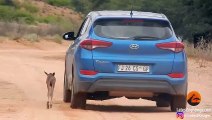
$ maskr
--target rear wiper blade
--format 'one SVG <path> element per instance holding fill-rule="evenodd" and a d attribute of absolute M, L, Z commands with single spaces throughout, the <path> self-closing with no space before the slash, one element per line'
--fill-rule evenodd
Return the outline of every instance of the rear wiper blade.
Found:
<path fill-rule="evenodd" d="M 149 36 L 136 36 L 132 37 L 114 37 L 118 39 L 129 40 L 146 40 L 149 39 L 147 40 L 154 39 L 160 39 L 160 38 Z"/>
<path fill-rule="evenodd" d="M 161 39 L 157 37 L 147 36 L 135 36 L 130 38 L 134 40 L 139 40 L 152 39 Z"/>

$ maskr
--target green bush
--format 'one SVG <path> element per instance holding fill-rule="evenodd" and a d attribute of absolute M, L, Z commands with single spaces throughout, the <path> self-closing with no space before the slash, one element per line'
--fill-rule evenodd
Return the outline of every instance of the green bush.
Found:
<path fill-rule="evenodd" d="M 6 36 L 8 36 L 8 33 L 12 33 L 12 35 L 10 35 L 11 39 L 15 40 L 19 40 L 20 38 L 24 38 L 30 41 L 38 41 L 38 37 L 43 36 L 41 37 L 48 36 L 53 36 L 52 39 L 53 40 L 58 43 L 61 43 L 61 37 L 60 35 L 67 31 L 73 30 L 77 30 L 79 26 L 76 21 L 73 21 L 66 17 L 61 15 L 49 15 L 45 16 L 41 15 L 39 9 L 30 2 L 26 0 L 25 2 L 15 2 L 15 0 L 14 0 L 13 5 L 10 5 L 6 4 L 0 0 L 0 23 L 8 23 L 10 27 L 5 27 L 7 26 L 2 27 L 4 32 L 4 34 L 3 35 L 3 31 L 1 35 Z M 48 1 L 53 3 L 52 4 L 59 6 L 65 6 L 70 4 L 70 0 L 50 0 Z M 28 27 L 30 26 L 34 26 L 32 28 Z M 39 24 L 41 23 L 46 23 L 44 24 Z M 4 29 L 8 28 L 8 30 Z M 14 25 L 11 24 L 14 23 Z M 33 25 L 28 25 L 31 24 Z M 47 26 L 49 27 L 44 27 Z"/>
<path fill-rule="evenodd" d="M 14 8 L 7 6 L 0 5 L 0 19 L 4 20 L 8 20 L 11 19 L 14 14 Z"/>
<path fill-rule="evenodd" d="M 0 5 L 0 19 L 9 22 L 7 21 L 12 21 L 23 22 L 29 24 L 33 24 L 35 21 L 35 19 L 33 15 L 26 11 L 17 9 L 14 7 Z"/>
<path fill-rule="evenodd" d="M 38 8 L 33 5 L 32 5 L 27 2 L 23 4 L 23 7 L 27 10 L 25 11 L 29 11 L 31 13 L 36 13 L 40 10 Z"/>
<path fill-rule="evenodd" d="M 24 11 L 17 11 L 15 15 L 14 14 L 14 18 L 16 21 L 23 22 L 28 24 L 32 24 L 35 23 L 35 19 L 34 16 L 31 16 L 33 15 L 28 12 Z"/>
<path fill-rule="evenodd" d="M 51 4 L 49 5 L 60 6 L 70 6 L 70 2 L 71 4 L 70 0 L 47 0 L 47 3 Z"/>
<path fill-rule="evenodd" d="M 0 5 L 9 5 L 13 6 L 14 5 L 14 1 L 12 0 L 0 0 Z"/>
<path fill-rule="evenodd" d="M 46 24 L 51 23 L 57 23 L 63 20 L 62 19 L 62 18 L 58 16 L 49 16 L 51 15 L 43 17 L 38 17 L 38 21 L 42 23 L 48 23 Z"/>
<path fill-rule="evenodd" d="M 60 16 L 56 16 L 50 15 L 48 16 L 42 17 L 38 17 L 38 21 L 41 23 L 45 23 L 49 24 L 60 25 L 62 27 L 68 27 L 66 26 L 70 25 L 71 21 Z"/>
<path fill-rule="evenodd" d="M 5 22 L 15 21 L 17 22 L 31 24 L 40 23 L 55 24 L 65 28 L 70 28 L 71 25 L 72 27 L 72 23 L 71 21 L 60 16 L 48 15 L 50 16 L 39 16 L 35 14 L 32 14 L 32 11 L 30 12 L 31 7 L 28 6 L 27 9 L 29 10 L 19 9 L 15 7 L 8 6 L 2 5 L 0 5 L 0 20 L 7 21 Z M 33 10 L 36 11 L 36 10 L 37 9 Z"/>

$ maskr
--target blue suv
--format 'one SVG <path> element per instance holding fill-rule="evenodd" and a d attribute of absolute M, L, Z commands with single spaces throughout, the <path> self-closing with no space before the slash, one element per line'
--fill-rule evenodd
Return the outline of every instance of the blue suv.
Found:
<path fill-rule="evenodd" d="M 171 106 L 171 111 L 175 111 L 180 108 L 186 108 L 187 84 L 187 58 L 184 50 L 184 46 L 176 36 L 170 22 L 164 14 L 147 12 L 129 11 L 95 11 L 89 13 L 82 24 L 76 36 L 75 37 L 74 32 L 68 32 L 63 35 L 64 40 L 74 40 L 66 52 L 65 62 L 64 85 L 64 102 L 71 102 L 71 107 L 84 109 L 86 106 L 86 100 L 104 100 L 124 96 L 130 99 L 139 99 L 139 98 L 156 101 L 156 107 L 166 107 Z"/>

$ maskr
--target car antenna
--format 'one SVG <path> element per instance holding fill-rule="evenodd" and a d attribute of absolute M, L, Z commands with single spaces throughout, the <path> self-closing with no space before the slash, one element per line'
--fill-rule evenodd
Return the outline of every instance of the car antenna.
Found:
<path fill-rule="evenodd" d="M 132 3 L 131 1 L 131 10 L 130 15 L 132 19 L 133 13 L 133 4 L 134 0 L 133 1 Z"/>
<path fill-rule="evenodd" d="M 135 3 L 135 0 L 132 0 L 131 5 L 130 15 L 132 19 L 133 13 L 133 3 Z"/>

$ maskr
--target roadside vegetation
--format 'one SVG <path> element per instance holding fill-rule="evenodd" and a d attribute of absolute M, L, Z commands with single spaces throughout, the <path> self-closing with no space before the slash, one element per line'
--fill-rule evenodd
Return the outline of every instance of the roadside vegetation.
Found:
<path fill-rule="evenodd" d="M 68 31 L 73 30 L 77 31 L 79 25 L 81 21 L 66 15 L 68 13 L 73 13 L 76 17 L 77 13 L 74 13 L 68 9 L 56 8 L 47 4 L 44 4 L 44 1 L 39 4 L 34 4 L 35 1 L 27 0 L 1 0 L 0 3 L 0 36 L 5 36 L 11 38 L 12 40 L 16 40 L 25 39 L 34 42 L 39 41 L 39 39 L 46 38 L 56 41 L 57 43 L 61 43 L 62 38 L 57 36 L 61 36 L 64 32 Z M 58 11 L 62 13 L 54 14 L 49 14 L 48 11 Z M 66 13 L 65 15 L 61 12 L 65 11 Z M 40 8 L 43 7 L 43 9 Z M 61 5 L 63 4 L 58 4 Z"/>
<path fill-rule="evenodd" d="M 71 5 L 71 0 L 45 0 L 48 4 L 56 6 L 61 6 L 70 7 Z"/>
<path fill-rule="evenodd" d="M 163 13 L 167 15 L 171 22 L 174 28 L 177 35 L 182 37 L 185 40 L 192 40 L 193 35 L 197 33 L 203 33 L 208 32 L 212 34 L 212 2 L 211 0 L 152 0 L 38 0 L 43 2 L 48 3 L 48 5 L 56 6 L 62 8 L 67 8 L 72 9 L 84 15 L 91 11 L 96 10 L 132 10 L 130 9 L 141 11 L 148 11 L 152 12 Z M 33 0 L 0 0 L 0 21 L 5 21 L 9 22 L 14 21 L 20 23 L 24 23 L 32 25 L 43 23 L 55 25 L 59 26 L 63 28 L 68 26 L 70 27 L 65 29 L 76 29 L 80 25 L 74 26 L 72 25 L 76 25 L 75 20 L 71 21 L 66 19 L 66 16 L 56 15 L 51 15 L 41 16 L 40 13 L 44 11 L 32 3 Z"/>
<path fill-rule="evenodd" d="M 196 62 L 199 66 L 200 67 L 206 67 L 208 62 L 206 61 L 212 61 L 212 45 L 211 43 L 207 44 L 206 45 L 203 41 L 205 40 L 202 39 L 198 45 L 197 48 L 195 48 L 192 46 L 194 45 L 188 42 L 186 42 L 184 43 L 186 52 L 188 57 L 193 58 L 194 58 Z"/>
<path fill-rule="evenodd" d="M 198 48 L 194 49 L 192 44 L 193 35 L 197 33 L 203 33 L 209 32 L 209 39 L 211 39 L 212 33 L 212 0 L 145 0 L 36 0 L 0 0 L 0 36 L 5 36 L 17 41 L 21 39 L 25 39 L 34 42 L 44 39 L 52 40 L 58 43 L 62 42 L 61 36 L 64 32 L 69 31 L 73 31 L 77 32 L 78 28 L 82 21 L 82 17 L 91 11 L 96 10 L 129 10 L 148 11 L 152 12 L 163 13 L 168 16 L 174 28 L 177 35 L 181 37 L 185 41 L 186 51 L 189 57 L 193 57 L 198 58 L 197 60 L 200 66 L 205 66 L 205 60 L 212 60 L 212 45 L 210 44 L 208 45 L 208 49 L 201 49 L 204 47 L 200 44 Z"/>

